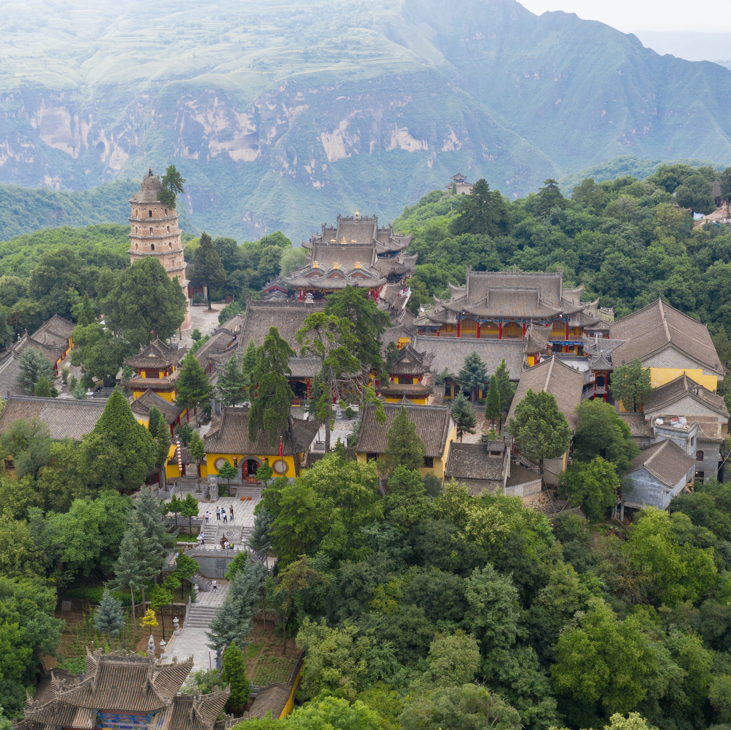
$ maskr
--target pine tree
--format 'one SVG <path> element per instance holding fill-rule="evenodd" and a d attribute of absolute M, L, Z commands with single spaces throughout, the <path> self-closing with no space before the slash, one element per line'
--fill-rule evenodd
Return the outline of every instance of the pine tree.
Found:
<path fill-rule="evenodd" d="M 153 573 L 148 562 L 147 538 L 136 512 L 133 512 L 121 542 L 119 556 L 114 566 L 115 578 L 110 582 L 110 587 L 117 590 L 129 590 L 131 595 L 133 622 L 135 618 L 134 590 L 142 590 L 144 604 L 144 582 L 152 578 Z"/>
<path fill-rule="evenodd" d="M 456 204 L 456 214 L 450 222 L 450 232 L 455 236 L 463 234 L 486 235 L 493 237 L 498 237 L 507 234 L 509 230 L 509 222 L 508 209 L 505 201 L 499 191 L 491 191 L 485 179 L 480 179 L 474 185 L 470 195 L 460 197 Z"/>
<path fill-rule="evenodd" d="M 248 422 L 248 434 L 252 442 L 256 440 L 260 432 L 264 432 L 269 443 L 274 446 L 283 434 L 291 431 L 291 417 L 290 410 L 294 394 L 289 385 L 287 377 L 291 374 L 289 359 L 296 355 L 288 343 L 280 337 L 277 327 L 271 327 L 262 346 L 258 349 L 256 364 L 251 374 L 250 398 L 251 406 Z"/>
<path fill-rule="evenodd" d="M 148 423 L 148 430 L 154 439 L 156 433 L 157 433 L 160 422 L 165 420 L 162 414 L 156 406 L 153 406 L 150 411 Z"/>
<path fill-rule="evenodd" d="M 515 439 L 516 448 L 527 458 L 539 461 L 541 474 L 543 472 L 543 459 L 559 458 L 569 449 L 571 436 L 569 425 L 563 413 L 559 410 L 554 396 L 544 391 L 535 392 L 531 388 L 515 410 L 515 418 L 509 419 L 508 430 Z"/>
<path fill-rule="evenodd" d="M 36 384 L 41 377 L 45 377 L 49 384 L 54 381 L 54 377 L 53 366 L 46 358 L 41 351 L 33 347 L 26 347 L 20 356 L 18 363 L 18 374 L 15 383 L 27 393 L 34 394 Z"/>
<path fill-rule="evenodd" d="M 226 705 L 226 711 L 230 713 L 240 710 L 248 702 L 250 694 L 250 684 L 246 674 L 246 667 L 244 655 L 235 643 L 228 646 L 223 655 L 223 670 L 221 676 L 221 680 L 224 686 L 229 686 L 231 693 Z"/>
<path fill-rule="evenodd" d="M 243 647 L 251 630 L 253 618 L 261 603 L 261 593 L 267 573 L 266 568 L 261 561 L 248 561 L 242 570 L 235 576 L 223 601 L 210 624 L 210 629 L 206 634 L 210 642 L 209 646 L 219 652 L 232 643 Z"/>
<path fill-rule="evenodd" d="M 195 574 L 199 570 L 199 566 L 196 560 L 181 552 L 179 552 L 176 558 L 176 565 L 173 574 L 181 583 L 181 600 L 183 595 L 182 586 L 184 581 L 189 581 Z"/>
<path fill-rule="evenodd" d="M 567 206 L 568 202 L 561 193 L 557 181 L 553 179 L 548 179 L 544 181 L 545 187 L 541 188 L 535 199 L 534 207 L 539 217 L 547 218 L 550 212 L 554 208 L 564 209 Z"/>
<path fill-rule="evenodd" d="M 387 446 L 384 456 L 384 465 L 386 474 L 391 474 L 399 465 L 409 470 L 417 470 L 423 467 L 424 463 L 425 447 L 424 443 L 418 435 L 416 429 L 416 424 L 409 420 L 407 408 L 402 405 L 398 413 L 393 420 L 387 434 Z"/>
<path fill-rule="evenodd" d="M 486 400 L 485 419 L 491 421 L 493 426 L 497 420 L 498 424 L 498 431 L 501 429 L 503 412 L 501 406 L 500 393 L 496 375 L 492 375 Z"/>
<path fill-rule="evenodd" d="M 182 500 L 174 493 L 167 504 L 167 508 L 169 512 L 174 514 L 176 519 L 176 530 L 177 528 L 177 517 L 180 513 L 182 508 Z"/>
<path fill-rule="evenodd" d="M 90 482 L 99 488 L 114 489 L 121 491 L 132 491 L 144 483 L 146 475 L 155 468 L 156 444 L 147 429 L 136 420 L 128 402 L 116 388 L 105 405 L 104 412 L 92 431 L 83 439 L 81 448 L 83 461 Z"/>
<path fill-rule="evenodd" d="M 45 376 L 41 375 L 36 384 L 35 383 L 34 394 L 36 397 L 40 397 L 51 398 L 51 390 L 49 382 Z"/>
<path fill-rule="evenodd" d="M 247 382 L 250 386 L 251 379 L 251 375 L 256 365 L 257 357 L 257 348 L 252 338 L 248 343 L 242 359 L 242 371 Z"/>
<path fill-rule="evenodd" d="M 158 192 L 158 200 L 164 205 L 169 208 L 175 209 L 176 205 L 176 194 L 184 194 L 184 185 L 186 181 L 174 165 L 167 166 L 165 175 L 161 178 L 162 190 Z"/>
<path fill-rule="evenodd" d="M 94 621 L 96 630 L 101 633 L 106 634 L 111 638 L 117 638 L 124 626 L 124 618 L 120 601 L 112 595 L 109 589 L 105 588 L 101 601 L 96 612 Z"/>
<path fill-rule="evenodd" d="M 509 373 L 504 358 L 495 372 L 498 388 L 500 395 L 500 403 L 502 412 L 506 415 L 509 411 L 515 391 L 515 385 L 510 382 Z"/>
<path fill-rule="evenodd" d="M 191 283 L 195 285 L 206 287 L 208 307 L 208 311 L 212 311 L 211 304 L 211 288 L 226 281 L 226 272 L 222 264 L 221 259 L 214 247 L 210 235 L 204 232 L 200 238 L 200 244 L 195 252 L 193 260 L 193 271 Z"/>
<path fill-rule="evenodd" d="M 238 358 L 234 355 L 227 362 L 219 378 L 216 392 L 218 400 L 225 406 L 234 406 L 245 402 L 248 398 L 248 385 L 246 375 L 239 364 Z"/>
<path fill-rule="evenodd" d="M 261 555 L 265 555 L 272 546 L 272 539 L 271 532 L 273 525 L 273 518 L 271 512 L 264 507 L 263 503 L 259 504 L 255 512 L 255 517 L 253 529 L 248 539 L 247 546 Z"/>
<path fill-rule="evenodd" d="M 189 520 L 189 531 L 192 535 L 192 517 L 198 516 L 199 508 L 198 502 L 193 496 L 191 492 L 188 492 L 183 500 L 182 499 L 180 513 L 183 517 L 187 517 Z"/>
<path fill-rule="evenodd" d="M 474 401 L 479 389 L 484 389 L 488 379 L 486 366 L 476 351 L 472 351 L 466 357 L 457 377 L 459 383 L 462 390 L 470 394 L 470 399 Z"/>
<path fill-rule="evenodd" d="M 192 353 L 188 353 L 182 361 L 180 373 L 176 387 L 177 396 L 176 405 L 181 408 L 188 409 L 194 409 L 200 406 L 207 408 L 210 404 L 210 387 L 208 379 L 204 371 Z"/>
<path fill-rule="evenodd" d="M 451 415 L 455 422 L 457 429 L 457 434 L 461 442 L 465 433 L 474 434 L 476 430 L 477 422 L 476 416 L 473 408 L 469 400 L 463 393 L 459 393 L 453 400 L 451 407 Z"/>
<path fill-rule="evenodd" d="M 174 535 L 168 532 L 165 520 L 167 509 L 165 504 L 153 490 L 148 487 L 143 487 L 136 496 L 135 503 L 135 510 L 144 530 L 148 543 L 148 561 L 151 567 L 159 572 L 162 568 L 165 556 L 174 543 Z"/>

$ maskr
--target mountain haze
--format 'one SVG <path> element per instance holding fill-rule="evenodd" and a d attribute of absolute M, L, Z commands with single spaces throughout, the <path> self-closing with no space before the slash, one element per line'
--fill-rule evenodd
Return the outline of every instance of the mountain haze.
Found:
<path fill-rule="evenodd" d="M 257 2 L 249 0 L 129 2 L 44 0 L 0 2 L 4 35 L 0 51 L 0 183 L 82 190 L 117 179 L 139 179 L 149 165 L 157 171 L 174 162 L 187 179 L 185 207 L 194 225 L 221 234 L 252 239 L 279 227 L 297 240 L 324 221 L 356 208 L 390 220 L 427 190 L 443 186 L 458 169 L 473 181 L 483 176 L 506 195 L 519 196 L 536 189 L 547 176 L 557 178 L 624 154 L 653 159 L 695 158 L 731 163 L 731 70 L 708 62 L 692 63 L 646 50 L 635 37 L 564 12 L 535 16 L 513 0 L 465 0 L 457 4 L 431 0 L 379 0 L 368 2 L 301 0 Z"/>

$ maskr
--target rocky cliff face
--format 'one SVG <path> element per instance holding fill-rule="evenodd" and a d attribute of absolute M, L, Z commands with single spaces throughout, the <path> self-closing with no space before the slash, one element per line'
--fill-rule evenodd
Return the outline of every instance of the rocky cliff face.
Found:
<path fill-rule="evenodd" d="M 0 182 L 70 189 L 85 188 L 114 179 L 139 178 L 145 169 L 175 163 L 187 179 L 186 207 L 195 224 L 221 234 L 253 238 L 278 227 L 297 239 L 337 213 L 360 207 L 388 219 L 425 191 L 445 185 L 458 169 L 474 180 L 482 176 L 507 196 L 524 195 L 543 181 L 623 153 L 664 157 L 699 157 L 731 162 L 731 72 L 713 64 L 692 64 L 648 51 L 633 37 L 558 12 L 537 18 L 513 0 L 471 0 L 449 5 L 433 0 L 385 0 L 371 7 L 357 2 L 293 2 L 283 6 L 221 0 L 202 8 L 192 0 L 154 8 L 149 28 L 137 29 L 143 4 L 134 0 L 121 10 L 106 0 L 87 8 L 87 14 L 39 27 L 21 25 L 25 4 L 10 0 L 20 18 L 17 32 L 33 37 L 31 54 L 0 52 L 0 152 Z M 697 92 L 701 78 L 714 90 Z M 47 13 L 59 12 L 48 0 Z"/>

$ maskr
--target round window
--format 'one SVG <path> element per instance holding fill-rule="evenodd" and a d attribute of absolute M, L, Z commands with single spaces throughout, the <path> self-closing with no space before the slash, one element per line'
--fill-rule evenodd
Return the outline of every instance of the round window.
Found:
<path fill-rule="evenodd" d="M 272 466 L 273 471 L 278 474 L 281 475 L 285 474 L 287 470 L 287 462 L 281 459 L 277 459 Z"/>
<path fill-rule="evenodd" d="M 220 458 L 216 460 L 214 465 L 217 472 L 222 468 L 224 464 L 228 463 L 228 460 L 224 458 Z"/>

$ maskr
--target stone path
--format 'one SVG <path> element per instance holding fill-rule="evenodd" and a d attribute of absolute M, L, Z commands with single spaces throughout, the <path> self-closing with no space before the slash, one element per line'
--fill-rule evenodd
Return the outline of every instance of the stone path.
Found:
<path fill-rule="evenodd" d="M 240 532 L 246 535 L 253 529 L 254 521 L 254 509 L 259 500 L 255 499 L 242 501 L 231 497 L 220 497 L 217 502 L 199 502 L 199 516 L 203 517 L 206 511 L 212 513 L 212 518 L 208 525 L 204 524 L 203 529 L 206 540 L 205 548 L 213 550 L 220 547 L 219 539 L 225 529 L 231 527 L 241 528 Z M 215 511 L 217 507 L 223 507 L 228 515 L 231 504 L 234 509 L 234 517 L 233 521 L 228 520 L 226 524 L 222 520 L 216 520 Z M 213 542 L 217 535 L 219 536 L 217 541 Z M 235 539 L 234 544 L 238 545 Z"/>
<path fill-rule="evenodd" d="M 218 580 L 219 587 L 217 592 L 199 592 L 195 603 L 191 604 L 188 614 L 188 625 L 183 628 L 179 629 L 178 633 L 171 641 L 166 651 L 166 661 L 172 661 L 175 657 L 179 663 L 191 656 L 194 657 L 193 671 L 215 667 L 216 652 L 208 646 L 209 640 L 206 633 L 217 608 L 222 604 L 229 585 L 226 581 Z"/>

